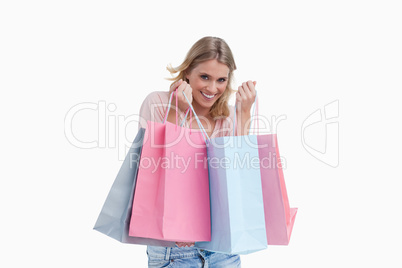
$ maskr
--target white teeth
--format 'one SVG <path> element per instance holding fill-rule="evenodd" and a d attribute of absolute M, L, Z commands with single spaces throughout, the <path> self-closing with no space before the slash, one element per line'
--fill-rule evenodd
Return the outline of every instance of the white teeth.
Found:
<path fill-rule="evenodd" d="M 216 95 L 208 95 L 202 92 L 201 92 L 203 96 L 204 96 L 210 99 L 214 97 Z"/>

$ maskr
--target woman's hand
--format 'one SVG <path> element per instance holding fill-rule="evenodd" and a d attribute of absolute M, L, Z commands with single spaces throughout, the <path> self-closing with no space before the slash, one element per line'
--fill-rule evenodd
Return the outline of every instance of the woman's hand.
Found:
<path fill-rule="evenodd" d="M 255 84 L 256 86 L 256 81 L 253 82 L 249 80 L 249 81 L 245 82 L 240 86 L 238 88 L 236 95 L 236 108 L 237 106 L 236 115 L 237 119 L 238 117 L 237 128 L 237 135 L 248 135 L 249 131 L 250 123 L 250 116 L 251 118 L 250 111 L 252 106 L 255 100 L 256 95 Z"/>
<path fill-rule="evenodd" d="M 178 104 L 177 105 L 179 109 L 181 112 L 185 112 L 189 106 L 189 104 L 185 98 L 183 94 L 183 91 L 191 104 L 192 102 L 192 89 L 190 85 L 186 82 L 181 79 L 180 80 L 173 84 L 170 89 L 170 92 L 174 91 L 177 89 L 176 93 L 177 95 Z M 175 99 L 173 99 L 172 102 L 175 106 Z M 175 98 L 175 97 L 176 96 L 172 97 Z"/>
<path fill-rule="evenodd" d="M 240 111 L 243 112 L 250 113 L 250 110 L 255 100 L 256 95 L 255 84 L 256 86 L 256 81 L 252 82 L 250 79 L 249 81 L 245 82 L 240 86 L 239 85 L 238 90 L 236 94 L 236 104 Z"/>
<path fill-rule="evenodd" d="M 179 247 L 187 247 L 185 246 L 191 247 L 195 245 L 195 243 L 193 242 L 176 242 L 176 245 Z"/>

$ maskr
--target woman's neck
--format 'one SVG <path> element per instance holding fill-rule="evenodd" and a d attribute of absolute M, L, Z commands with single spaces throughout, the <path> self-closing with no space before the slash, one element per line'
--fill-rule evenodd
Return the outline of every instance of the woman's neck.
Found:
<path fill-rule="evenodd" d="M 209 111 L 210 113 L 210 108 L 201 107 L 199 104 L 193 101 L 192 103 L 194 110 L 198 117 L 202 117 L 208 119 L 213 119 L 210 116 Z"/>

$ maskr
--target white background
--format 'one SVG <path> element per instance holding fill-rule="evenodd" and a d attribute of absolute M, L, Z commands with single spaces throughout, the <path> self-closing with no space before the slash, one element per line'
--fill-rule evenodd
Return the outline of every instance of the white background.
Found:
<path fill-rule="evenodd" d="M 244 267 L 401 267 L 401 244 L 400 190 L 401 112 L 398 92 L 402 90 L 402 26 L 401 8 L 396 1 L 142 1 L 2 1 L 0 5 L 1 173 L 0 191 L 1 223 L 2 267 L 146 267 L 147 259 L 144 246 L 121 244 L 92 229 L 111 185 L 122 163 L 116 143 L 128 145 L 137 132 L 137 123 L 123 119 L 136 114 L 145 96 L 155 90 L 167 90 L 169 86 L 167 64 L 179 65 L 193 42 L 206 35 L 219 36 L 226 40 L 232 49 L 239 69 L 235 72 L 237 85 L 246 80 L 256 80 L 260 98 L 260 114 L 268 117 L 286 115 L 287 119 L 280 122 L 277 129 L 281 154 L 286 160 L 285 177 L 291 206 L 299 209 L 289 247 L 271 246 L 267 250 L 241 257 Z M 332 167 L 313 157 L 303 146 L 301 136 L 303 123 L 309 115 L 333 101 L 339 101 L 339 117 L 334 119 L 339 125 L 339 166 Z M 106 122 L 109 140 L 89 150 L 72 145 L 65 135 L 65 118 L 71 108 L 79 103 L 114 104 L 115 110 L 106 112 L 110 122 L 122 120 L 118 128 Z M 87 110 L 75 116 L 72 127 L 76 137 L 83 141 L 93 141 L 105 135 L 105 129 L 98 130 L 98 111 Z M 305 133 L 312 147 L 325 147 L 325 125 L 319 125 Z M 338 151 L 332 153 L 336 160 Z"/>

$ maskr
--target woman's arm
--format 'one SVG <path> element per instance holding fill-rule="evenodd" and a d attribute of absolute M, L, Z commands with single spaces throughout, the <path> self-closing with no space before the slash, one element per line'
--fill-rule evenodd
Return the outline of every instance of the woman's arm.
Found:
<path fill-rule="evenodd" d="M 167 106 L 168 100 L 168 93 L 166 92 L 157 91 L 151 93 L 146 97 L 141 106 L 139 113 L 139 123 L 138 128 L 146 128 L 147 124 L 147 121 L 159 122 L 163 122 Z"/>

